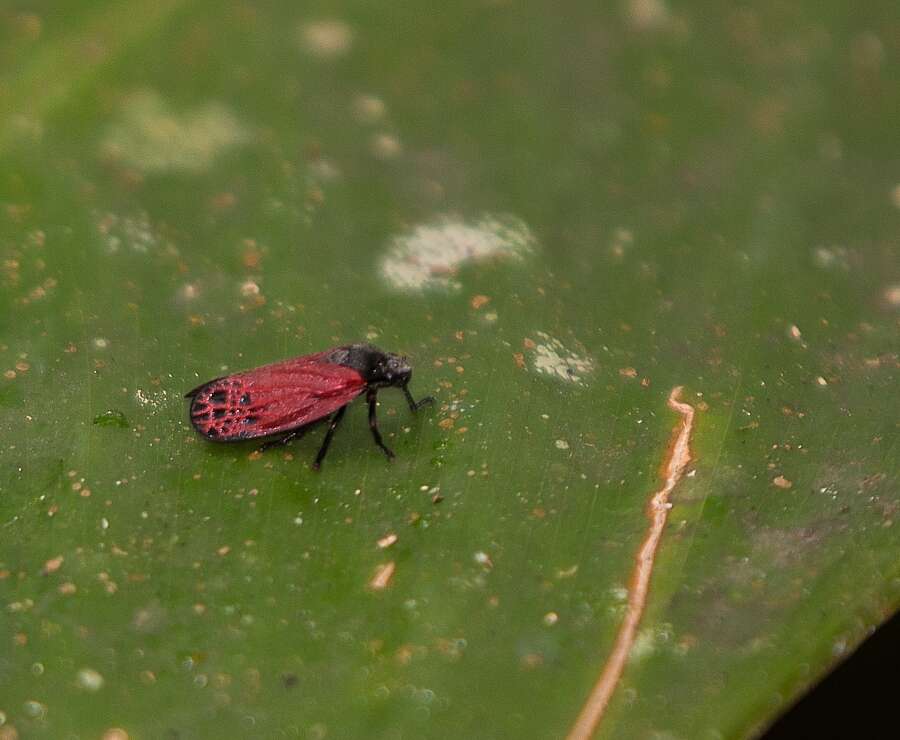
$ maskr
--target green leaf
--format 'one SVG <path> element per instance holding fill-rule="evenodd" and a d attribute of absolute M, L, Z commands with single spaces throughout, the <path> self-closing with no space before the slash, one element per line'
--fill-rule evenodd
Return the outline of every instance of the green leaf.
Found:
<path fill-rule="evenodd" d="M 733 737 L 757 733 L 900 604 L 897 401 L 900 201 L 893 113 L 898 108 L 894 3 L 761 2 L 742 8 L 633 0 L 598 10 L 595 3 L 328 4 L 68 1 L 21 3 L 1 16 L 0 238 L 0 737 L 509 737 L 561 737 L 571 730 L 609 660 L 635 589 L 634 568 L 681 416 L 666 404 L 674 387 L 694 410 L 689 461 L 673 489 L 633 643 L 598 729 L 599 737 Z M 381 429 L 398 458 L 389 465 L 371 440 L 362 403 L 351 407 L 320 474 L 309 469 L 323 432 L 260 455 L 251 444 L 215 445 L 199 439 L 188 423 L 184 392 L 209 378 L 356 340 L 410 356 L 415 397 L 433 393 L 438 403 L 412 416 L 399 392 L 379 395 Z"/>

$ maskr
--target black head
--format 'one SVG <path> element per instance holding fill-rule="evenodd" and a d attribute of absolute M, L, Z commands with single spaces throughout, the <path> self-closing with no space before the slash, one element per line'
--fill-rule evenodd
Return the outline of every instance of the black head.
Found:
<path fill-rule="evenodd" d="M 400 355 L 385 352 L 375 346 L 367 344 L 355 344 L 333 350 L 329 359 L 333 362 L 353 368 L 365 378 L 369 386 L 378 387 L 406 387 L 410 381 L 412 370 L 406 358 Z"/>
<path fill-rule="evenodd" d="M 381 387 L 406 387 L 409 383 L 413 371 L 405 357 L 391 353 L 381 353 L 381 354 L 371 371 L 369 378 L 369 384 Z"/>

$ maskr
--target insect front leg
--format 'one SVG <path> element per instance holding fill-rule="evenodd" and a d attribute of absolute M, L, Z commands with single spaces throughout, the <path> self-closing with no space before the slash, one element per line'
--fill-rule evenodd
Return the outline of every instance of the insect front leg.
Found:
<path fill-rule="evenodd" d="M 387 456 L 389 460 L 394 458 L 394 454 L 383 442 L 378 426 L 376 411 L 377 407 L 377 390 L 372 389 L 367 392 L 367 398 L 369 409 L 368 413 L 369 425 L 375 442 Z"/>
<path fill-rule="evenodd" d="M 426 396 L 418 401 L 415 401 L 407 386 L 403 385 L 402 389 L 405 396 L 411 412 L 415 413 L 421 408 L 426 405 L 434 402 L 434 398 L 430 396 Z"/>
<path fill-rule="evenodd" d="M 269 449 L 286 445 L 296 439 L 300 439 L 306 432 L 309 427 L 302 427 L 290 432 L 282 437 L 270 440 L 265 442 L 259 447 L 259 451 L 263 452 Z"/>
<path fill-rule="evenodd" d="M 346 411 L 346 406 L 342 406 L 335 414 L 332 419 L 320 449 L 313 464 L 313 469 L 318 470 L 322 463 L 330 445 L 336 429 L 343 418 Z"/>

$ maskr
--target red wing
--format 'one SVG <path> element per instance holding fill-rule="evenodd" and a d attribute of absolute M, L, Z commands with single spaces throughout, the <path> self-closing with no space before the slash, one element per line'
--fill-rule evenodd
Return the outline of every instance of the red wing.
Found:
<path fill-rule="evenodd" d="M 319 362 L 323 353 L 293 359 L 210 381 L 187 394 L 192 397 L 190 409 L 191 422 L 197 431 L 211 440 L 229 441 L 262 437 L 288 431 L 321 419 L 350 402 L 365 389 L 365 381 L 359 373 L 345 366 Z"/>

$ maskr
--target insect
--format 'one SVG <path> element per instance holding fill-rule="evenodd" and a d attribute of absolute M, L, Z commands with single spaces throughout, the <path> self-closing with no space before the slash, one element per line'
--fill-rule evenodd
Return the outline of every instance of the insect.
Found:
<path fill-rule="evenodd" d="M 283 445 L 302 436 L 316 423 L 329 419 L 328 428 L 312 467 L 319 469 L 349 403 L 362 394 L 367 397 L 369 428 L 376 444 L 390 460 L 395 455 L 384 443 L 379 430 L 376 412 L 378 390 L 394 386 L 401 389 L 412 413 L 433 401 L 432 396 L 415 401 L 408 387 L 413 372 L 405 357 L 390 353 L 368 344 L 357 343 L 299 357 L 210 380 L 187 393 L 185 397 L 191 399 L 189 414 L 192 425 L 206 439 L 218 442 L 230 442 L 269 437 L 261 449 Z"/>

